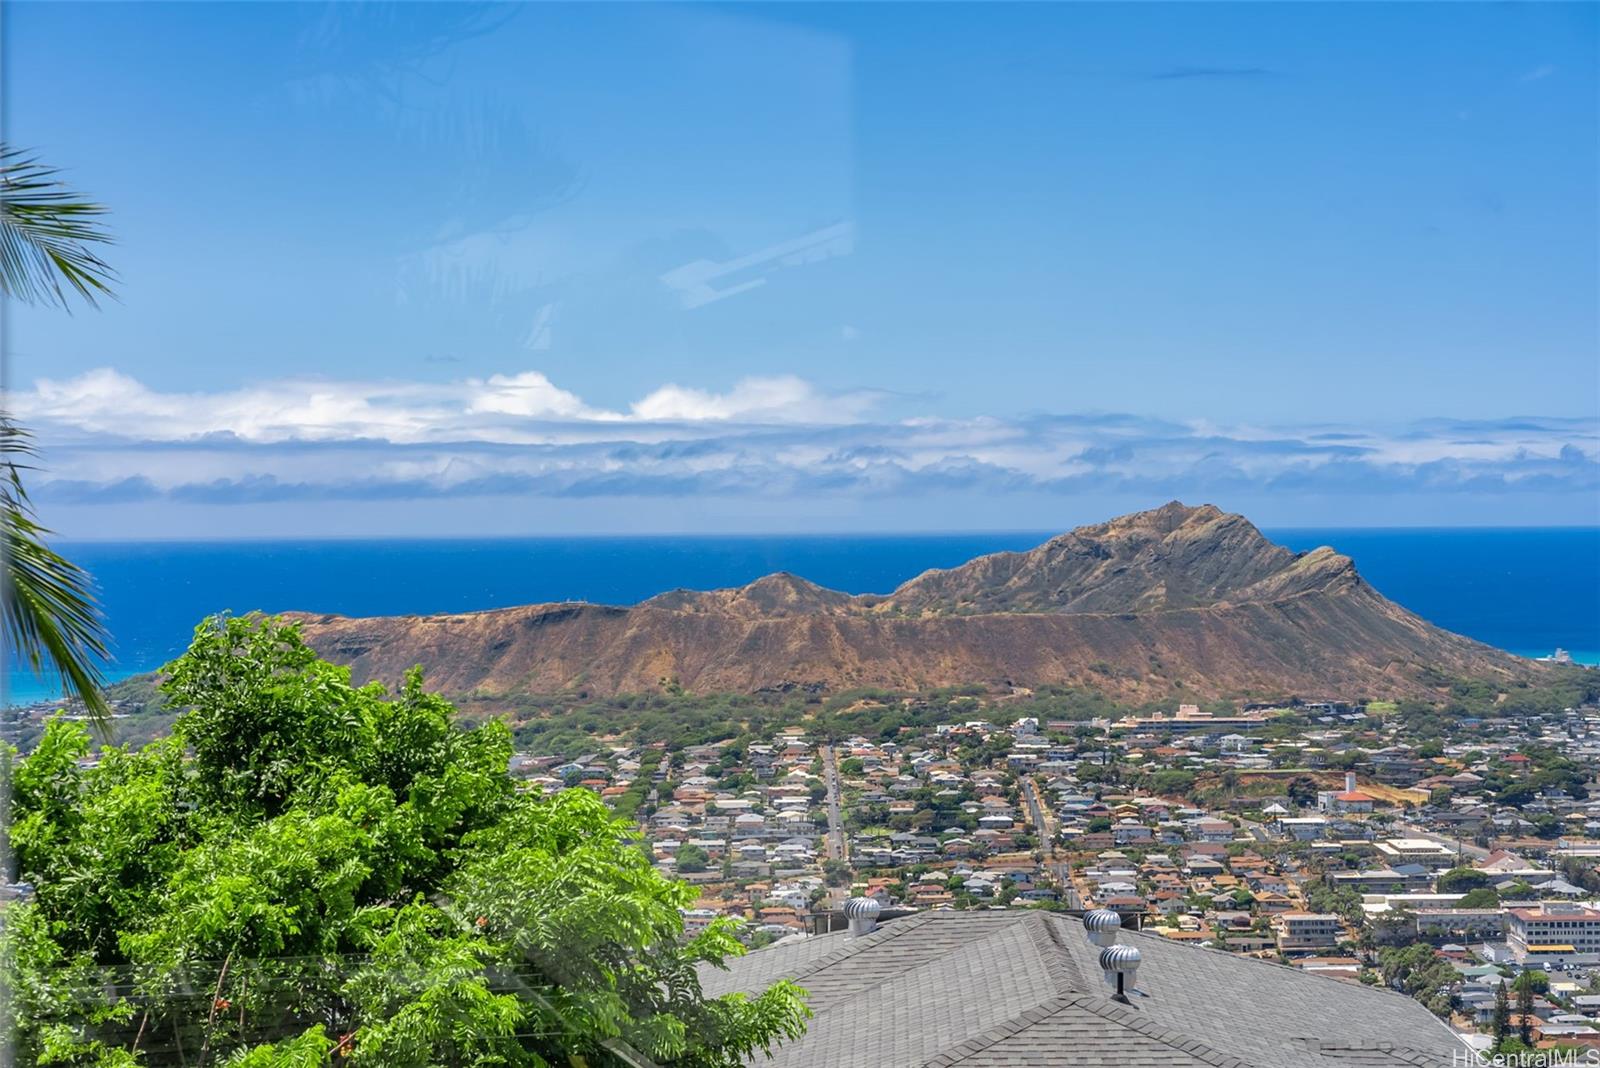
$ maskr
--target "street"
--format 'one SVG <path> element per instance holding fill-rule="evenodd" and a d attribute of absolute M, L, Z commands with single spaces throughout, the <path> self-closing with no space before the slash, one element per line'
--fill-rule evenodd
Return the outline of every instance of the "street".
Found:
<path fill-rule="evenodd" d="M 1032 776 L 1024 775 L 1019 777 L 1020 792 L 1029 810 L 1032 823 L 1039 841 L 1044 866 L 1062 892 L 1065 904 L 1073 909 L 1081 907 L 1079 896 L 1070 881 L 1067 863 L 1056 858 L 1053 826 L 1039 797 L 1037 786 Z"/>
<path fill-rule="evenodd" d="M 820 756 L 823 766 L 828 824 L 828 829 L 825 839 L 825 855 L 827 859 L 848 859 L 848 850 L 844 832 L 840 801 L 842 789 L 834 753 L 831 746 L 823 744 L 820 748 Z"/>

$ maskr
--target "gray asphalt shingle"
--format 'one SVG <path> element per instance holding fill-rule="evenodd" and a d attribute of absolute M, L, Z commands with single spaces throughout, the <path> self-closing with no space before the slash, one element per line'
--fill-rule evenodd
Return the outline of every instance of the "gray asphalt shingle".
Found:
<path fill-rule="evenodd" d="M 927 912 L 895 920 L 859 939 L 840 932 L 759 950 L 733 963 L 729 973 L 704 968 L 701 979 L 708 994 L 758 991 L 778 978 L 792 978 L 807 990 L 814 1015 L 804 1039 L 777 1049 L 771 1068 L 899 1068 L 1105 1066 L 1120 1068 L 1399 1068 L 1451 1064 L 1451 1052 L 1463 1048 L 1447 1028 L 1416 1002 L 1391 992 L 1347 984 L 1282 966 L 1126 931 L 1122 940 L 1139 947 L 1143 960 L 1131 1006 L 1113 1001 L 1097 966 L 1098 953 L 1075 918 L 1031 910 Z"/>

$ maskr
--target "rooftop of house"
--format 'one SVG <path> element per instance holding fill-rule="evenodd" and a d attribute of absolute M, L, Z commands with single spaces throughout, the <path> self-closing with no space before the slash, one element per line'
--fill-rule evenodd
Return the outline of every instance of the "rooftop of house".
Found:
<path fill-rule="evenodd" d="M 1364 1068 L 1448 1065 L 1461 1046 L 1453 1034 L 1417 1002 L 1395 993 L 1346 984 L 1295 969 L 1140 933 L 1122 932 L 1121 941 L 1139 948 L 1143 960 L 1129 1005 L 1113 999 L 1098 964 L 1098 953 L 1076 918 L 1031 910 L 923 912 L 895 920 L 862 937 L 839 933 L 785 942 L 747 955 L 725 971 L 705 967 L 701 977 L 707 994 L 757 991 L 779 978 L 791 978 L 808 991 L 814 1016 L 803 1039 L 776 1049 L 772 1068 L 825 1065 L 831 1068 L 1063 1067 Z"/>

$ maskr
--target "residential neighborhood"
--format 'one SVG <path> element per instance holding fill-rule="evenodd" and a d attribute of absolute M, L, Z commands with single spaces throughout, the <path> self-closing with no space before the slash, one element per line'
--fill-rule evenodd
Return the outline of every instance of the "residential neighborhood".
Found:
<path fill-rule="evenodd" d="M 1006 701 L 968 702 L 984 715 L 849 734 L 796 721 L 765 735 L 682 745 L 618 745 L 571 758 L 519 756 L 513 769 L 532 790 L 593 789 L 637 824 L 655 865 L 697 886 L 701 897 L 684 915 L 690 932 L 721 916 L 741 917 L 752 946 L 839 930 L 844 900 L 868 895 L 891 916 L 934 910 L 1029 908 L 1068 913 L 1110 908 L 1129 926 L 1168 939 L 1276 961 L 1334 980 L 1401 989 L 1487 1049 L 1497 1026 L 1539 1044 L 1600 1046 L 1600 782 L 1600 709 L 1589 707 L 1447 722 L 1380 704 L 1331 700 L 1219 711 L 1188 704 L 1143 716 L 1001 717 Z"/>

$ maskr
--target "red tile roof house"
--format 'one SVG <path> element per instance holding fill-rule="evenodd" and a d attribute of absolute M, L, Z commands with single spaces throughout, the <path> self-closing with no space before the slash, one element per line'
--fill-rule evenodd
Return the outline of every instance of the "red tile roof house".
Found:
<path fill-rule="evenodd" d="M 1371 813 L 1377 801 L 1373 797 L 1359 791 L 1345 791 L 1337 794 L 1333 799 L 1335 810 L 1341 812 Z"/>

